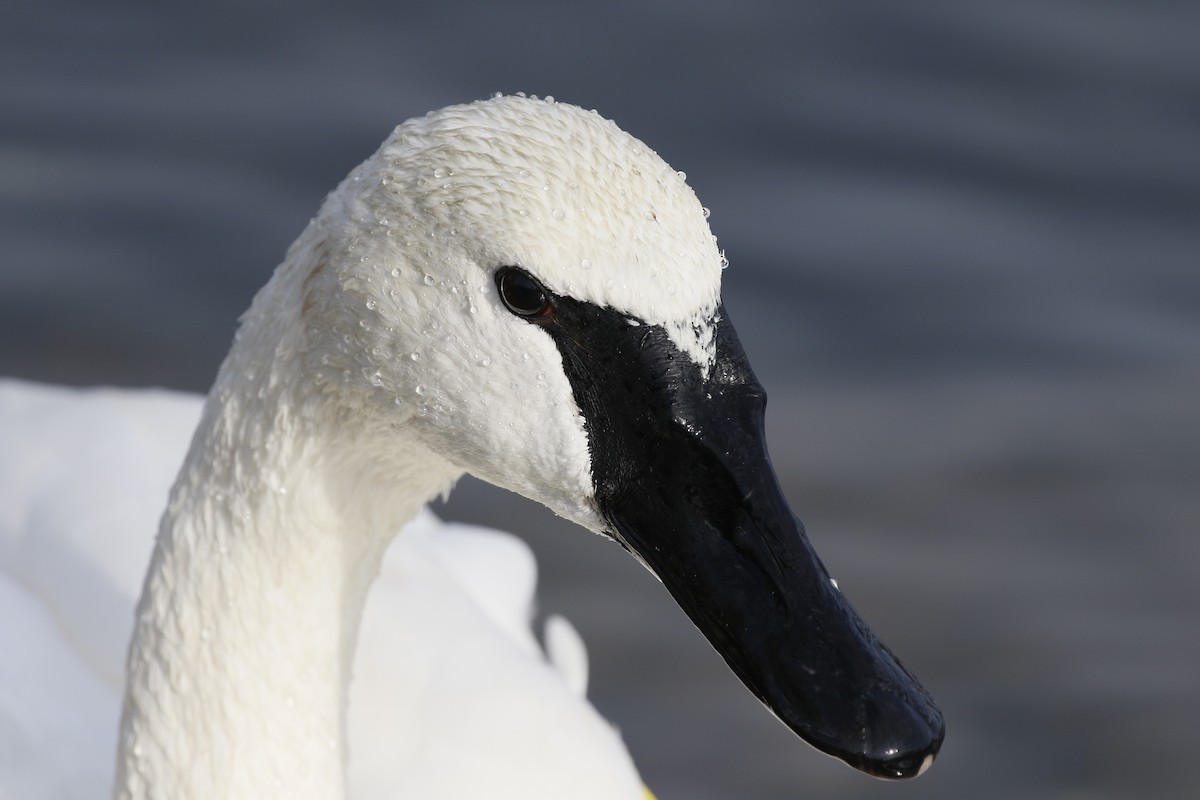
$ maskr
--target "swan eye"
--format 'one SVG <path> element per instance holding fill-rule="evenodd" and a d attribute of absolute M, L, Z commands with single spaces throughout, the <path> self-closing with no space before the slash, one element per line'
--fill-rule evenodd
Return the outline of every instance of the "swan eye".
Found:
<path fill-rule="evenodd" d="M 537 317 L 547 315 L 552 307 L 546 291 L 539 283 L 523 270 L 515 267 L 504 267 L 497 272 L 495 278 L 501 299 L 510 312 L 523 317 Z"/>

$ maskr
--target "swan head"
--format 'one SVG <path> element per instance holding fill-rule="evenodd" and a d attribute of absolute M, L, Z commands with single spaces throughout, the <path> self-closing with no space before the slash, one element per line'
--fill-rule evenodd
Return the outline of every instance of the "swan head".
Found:
<path fill-rule="evenodd" d="M 929 765 L 942 740 L 942 717 L 925 691 L 865 626 L 830 579 L 784 499 L 767 456 L 763 430 L 765 398 L 720 301 L 723 258 L 708 227 L 707 214 L 684 179 L 649 148 L 598 115 L 563 103 L 505 97 L 448 108 L 405 123 L 332 194 L 288 257 L 306 338 L 300 348 L 311 384 L 355 418 L 367 420 L 381 448 L 396 436 L 416 441 L 451 465 L 543 503 L 562 516 L 618 541 L 656 574 L 747 686 L 782 720 L 812 745 L 878 777 L 911 777 Z"/>

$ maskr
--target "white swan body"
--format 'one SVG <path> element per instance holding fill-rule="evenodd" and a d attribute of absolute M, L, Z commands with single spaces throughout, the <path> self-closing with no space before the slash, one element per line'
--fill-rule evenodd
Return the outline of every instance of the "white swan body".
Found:
<path fill-rule="evenodd" d="M 134 606 L 153 541 L 153 531 L 175 471 L 200 416 L 201 398 L 172 392 L 60 389 L 0 379 L 0 626 L 5 645 L 0 663 L 0 798 L 80 800 L 105 796 L 112 781 L 125 656 Z M 642 798 L 639 778 L 618 736 L 581 697 L 586 675 L 567 625 L 552 617 L 546 646 L 566 649 L 553 668 L 544 660 L 529 628 L 535 567 L 527 546 L 507 534 L 440 522 L 423 510 L 390 545 L 365 609 L 350 696 L 348 781 L 352 798 L 578 797 Z"/>

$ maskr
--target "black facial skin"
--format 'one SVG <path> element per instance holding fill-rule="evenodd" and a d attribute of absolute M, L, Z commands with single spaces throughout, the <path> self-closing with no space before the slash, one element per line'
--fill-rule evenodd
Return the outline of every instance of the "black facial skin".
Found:
<path fill-rule="evenodd" d="M 707 376 L 671 342 L 665 331 L 617 312 L 549 292 L 524 271 L 503 266 L 495 277 L 503 300 L 508 292 L 521 305 L 509 309 L 544 329 L 557 346 L 588 433 L 596 501 L 614 539 L 643 560 L 748 688 L 798 735 L 817 748 L 879 778 L 915 777 L 939 750 L 944 734 L 943 718 L 928 693 L 866 626 L 833 583 L 783 496 L 767 454 L 764 433 L 765 393 L 754 375 L 723 308 L 718 307 L 714 323 L 716 359 Z"/>

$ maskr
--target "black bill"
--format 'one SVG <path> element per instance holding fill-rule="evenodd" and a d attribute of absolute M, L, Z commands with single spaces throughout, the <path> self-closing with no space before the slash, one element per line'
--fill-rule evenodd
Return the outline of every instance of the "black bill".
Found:
<path fill-rule="evenodd" d="M 867 627 L 834 584 L 786 502 L 769 460 L 764 439 L 765 396 L 722 308 L 715 317 L 716 362 L 707 375 L 675 347 L 662 329 L 568 297 L 552 296 L 553 310 L 536 321 L 554 338 L 588 430 L 596 498 L 613 536 L 650 568 L 750 690 L 787 725 L 810 744 L 872 775 L 888 778 L 915 777 L 931 763 L 943 740 L 944 723 L 930 695 Z"/>

